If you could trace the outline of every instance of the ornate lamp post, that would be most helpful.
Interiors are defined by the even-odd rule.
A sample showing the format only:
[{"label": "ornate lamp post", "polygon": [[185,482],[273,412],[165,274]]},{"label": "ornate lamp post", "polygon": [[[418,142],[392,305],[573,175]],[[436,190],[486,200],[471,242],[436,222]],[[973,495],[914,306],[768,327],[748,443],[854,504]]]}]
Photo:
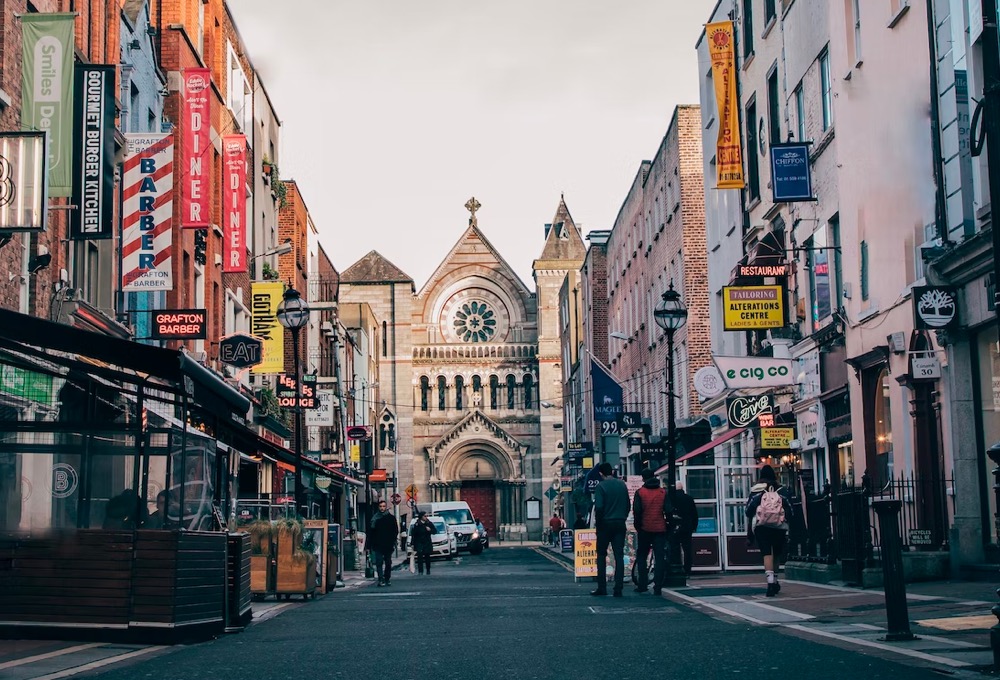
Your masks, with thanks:
[{"label": "ornate lamp post", "polygon": [[[668,432],[666,453],[668,462],[668,493],[672,500],[675,496],[676,482],[676,430],[674,380],[674,333],[686,324],[688,311],[684,306],[679,293],[674,291],[672,279],[668,290],[662,294],[662,299],[653,313],[655,322],[665,331],[667,340],[666,375],[668,406]],[[680,554],[675,541],[671,540],[669,548],[669,585],[676,587],[686,585],[686,579],[680,561]]]},{"label": "ornate lamp post", "polygon": [[294,360],[294,376],[296,381],[294,414],[295,418],[295,439],[294,443],[295,463],[295,498],[296,512],[304,517],[306,513],[304,507],[305,501],[301,475],[302,437],[301,382],[299,348],[299,331],[308,324],[310,311],[309,307],[306,301],[302,299],[299,292],[290,286],[284,293],[282,302],[279,304],[276,315],[280,324],[292,332],[292,341]]}]

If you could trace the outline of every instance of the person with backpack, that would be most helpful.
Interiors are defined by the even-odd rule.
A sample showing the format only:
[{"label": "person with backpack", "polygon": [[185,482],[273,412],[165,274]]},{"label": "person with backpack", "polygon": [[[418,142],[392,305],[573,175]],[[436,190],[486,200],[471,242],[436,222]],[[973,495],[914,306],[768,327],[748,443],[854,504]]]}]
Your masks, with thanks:
[{"label": "person with backpack", "polygon": [[774,469],[768,465],[764,465],[760,471],[757,483],[751,487],[751,494],[746,505],[746,515],[750,522],[750,530],[753,542],[758,546],[762,554],[767,586],[766,597],[775,597],[781,589],[776,574],[787,541],[788,521],[792,515],[792,509],[787,490],[778,483]]},{"label": "person with backpack", "polygon": [[669,532],[672,528],[673,507],[666,490],[661,485],[653,470],[647,468],[642,470],[643,486],[635,492],[632,505],[635,525],[637,532],[637,552],[638,568],[635,592],[640,593],[648,592],[648,559],[651,552],[653,557],[653,594],[660,596],[666,573],[667,561],[666,546]]}]

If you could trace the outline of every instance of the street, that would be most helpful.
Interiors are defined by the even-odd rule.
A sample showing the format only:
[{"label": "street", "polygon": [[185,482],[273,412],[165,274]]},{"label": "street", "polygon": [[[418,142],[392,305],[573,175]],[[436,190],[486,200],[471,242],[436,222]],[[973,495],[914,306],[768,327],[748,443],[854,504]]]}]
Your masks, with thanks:
[{"label": "street", "polygon": [[[682,602],[633,593],[627,584],[624,599],[591,597],[592,583],[575,583],[563,560],[544,549],[530,547],[492,548],[479,557],[463,557],[451,562],[435,562],[431,577],[396,572],[390,588],[363,587],[338,591],[316,601],[285,608],[280,615],[250,626],[246,632],[195,645],[156,649],[109,667],[96,668],[73,677],[109,680],[205,680],[243,678],[278,680],[300,675],[319,678],[473,678],[655,677],[696,678],[767,674],[776,677],[805,674],[812,678],[895,678],[905,673],[912,679],[936,676],[917,659],[888,660],[869,655],[880,651],[857,647],[838,647],[715,612],[703,613]],[[57,679],[73,673],[66,655],[6,668],[0,655],[0,676],[4,680]],[[89,648],[75,654],[95,654],[101,650]],[[130,653],[123,645],[117,653]]]}]

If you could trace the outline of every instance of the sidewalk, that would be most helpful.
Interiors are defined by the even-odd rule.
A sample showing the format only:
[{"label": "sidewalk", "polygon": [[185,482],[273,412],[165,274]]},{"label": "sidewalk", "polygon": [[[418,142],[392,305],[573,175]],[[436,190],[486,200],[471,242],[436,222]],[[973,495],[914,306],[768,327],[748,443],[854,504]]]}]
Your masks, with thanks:
[{"label": "sidewalk", "polygon": [[[908,613],[912,632],[919,639],[903,642],[885,642],[887,624],[884,593],[881,589],[864,590],[835,584],[825,585],[783,580],[780,595],[766,599],[764,578],[761,570],[738,573],[696,573],[685,588],[664,589],[664,597],[714,615],[722,614],[754,624],[781,628],[792,634],[818,638],[827,643],[893,658],[908,657],[907,662],[954,671],[961,669],[976,670],[991,666],[993,662],[988,630],[998,621],[989,611],[998,601],[994,591],[996,584],[964,581],[941,581],[907,584]],[[547,551],[572,565],[573,555],[545,545]],[[629,586],[625,596],[635,596]]]}]

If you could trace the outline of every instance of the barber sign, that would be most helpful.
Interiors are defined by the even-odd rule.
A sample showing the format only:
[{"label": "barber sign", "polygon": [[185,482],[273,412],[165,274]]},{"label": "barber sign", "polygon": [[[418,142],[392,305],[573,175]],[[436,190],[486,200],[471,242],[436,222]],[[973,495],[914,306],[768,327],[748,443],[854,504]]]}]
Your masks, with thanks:
[{"label": "barber sign", "polygon": [[126,134],[127,155],[124,162],[123,186],[122,289],[126,292],[161,291],[172,290],[172,237],[174,157],[173,137],[169,134]]}]

